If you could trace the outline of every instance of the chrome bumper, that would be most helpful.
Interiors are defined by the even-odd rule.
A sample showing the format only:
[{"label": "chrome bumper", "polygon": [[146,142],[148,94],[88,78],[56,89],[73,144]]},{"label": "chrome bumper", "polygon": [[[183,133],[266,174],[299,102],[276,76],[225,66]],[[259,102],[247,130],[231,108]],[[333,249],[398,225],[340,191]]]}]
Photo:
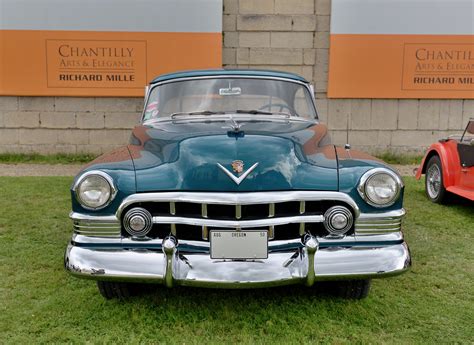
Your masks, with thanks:
[{"label": "chrome bumper", "polygon": [[339,247],[320,247],[316,238],[310,237],[302,247],[281,252],[270,252],[268,259],[240,261],[211,259],[208,253],[181,252],[173,239],[164,240],[161,248],[151,249],[91,248],[69,245],[65,257],[65,267],[74,276],[91,279],[137,282],[152,282],[161,283],[169,287],[177,285],[223,288],[246,288],[265,287],[294,284],[303,284],[311,286],[315,281],[372,278],[377,278],[401,274],[411,266],[411,260],[409,250],[405,242],[387,245],[363,245]]}]

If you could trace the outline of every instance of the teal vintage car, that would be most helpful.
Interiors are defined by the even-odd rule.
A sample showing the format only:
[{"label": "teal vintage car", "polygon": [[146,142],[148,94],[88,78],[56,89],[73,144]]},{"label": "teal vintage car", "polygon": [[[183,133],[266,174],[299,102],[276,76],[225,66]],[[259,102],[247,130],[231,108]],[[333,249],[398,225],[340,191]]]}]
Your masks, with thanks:
[{"label": "teal vintage car", "polygon": [[335,281],[328,285],[343,297],[360,299],[368,295],[371,279],[392,276],[405,272],[411,265],[410,253],[401,231],[404,185],[397,172],[379,160],[349,147],[338,147],[332,144],[327,127],[319,121],[312,86],[301,76],[283,72],[251,70],[199,70],[164,75],[153,80],[147,88],[144,111],[140,124],[134,128],[128,145],[101,156],[84,168],[76,177],[71,188],[73,233],[65,255],[65,267],[74,276],[96,280],[100,292],[105,298],[126,297],[137,283],[156,283],[171,287],[178,285],[219,288],[251,288],[298,284],[310,286],[321,281]]}]

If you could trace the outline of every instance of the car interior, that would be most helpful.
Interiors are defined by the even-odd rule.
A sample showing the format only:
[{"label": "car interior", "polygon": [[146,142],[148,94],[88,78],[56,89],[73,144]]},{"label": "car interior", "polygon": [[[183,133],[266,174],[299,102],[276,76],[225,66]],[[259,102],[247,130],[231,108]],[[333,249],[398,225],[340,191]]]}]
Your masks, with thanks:
[{"label": "car interior", "polygon": [[457,145],[457,148],[460,159],[460,162],[463,167],[470,167],[474,166],[474,119],[470,119],[462,136],[460,140]]}]

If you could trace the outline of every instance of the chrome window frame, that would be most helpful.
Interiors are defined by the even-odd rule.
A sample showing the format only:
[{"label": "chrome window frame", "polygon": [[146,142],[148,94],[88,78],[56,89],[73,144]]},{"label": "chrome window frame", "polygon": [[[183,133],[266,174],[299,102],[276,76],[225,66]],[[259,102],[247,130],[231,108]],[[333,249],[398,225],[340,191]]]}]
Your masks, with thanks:
[{"label": "chrome window frame", "polygon": [[314,120],[319,122],[319,115],[317,110],[314,92],[312,91],[310,83],[297,80],[289,78],[277,77],[264,76],[246,75],[228,75],[224,74],[217,76],[208,76],[190,77],[170,79],[165,81],[155,83],[151,83],[148,88],[143,107],[142,114],[140,121],[143,124],[145,120],[144,119],[145,111],[151,94],[154,89],[159,86],[171,83],[194,80],[217,79],[223,79],[227,78],[238,79],[256,79],[275,80],[295,83],[304,86],[310,94],[310,98],[315,112],[315,118],[310,118],[307,120]]}]

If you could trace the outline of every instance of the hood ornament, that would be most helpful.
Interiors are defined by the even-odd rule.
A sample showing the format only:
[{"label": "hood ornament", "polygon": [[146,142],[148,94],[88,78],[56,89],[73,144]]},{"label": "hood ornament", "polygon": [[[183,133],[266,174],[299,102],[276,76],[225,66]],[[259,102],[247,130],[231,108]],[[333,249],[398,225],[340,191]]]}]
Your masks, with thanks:
[{"label": "hood ornament", "polygon": [[221,128],[226,129],[230,129],[234,132],[237,133],[241,131],[242,126],[246,125],[242,123],[238,123],[237,120],[236,122],[232,115],[229,115],[229,119],[231,123],[227,126],[224,126]]},{"label": "hood ornament", "polygon": [[[239,177],[237,177],[229,171],[229,170],[219,163],[217,163],[217,166],[229,177],[238,185],[257,167],[259,163],[258,162],[253,165]],[[236,160],[231,163],[232,168],[235,173],[240,174],[243,172],[244,168],[244,162],[240,160]]]}]

